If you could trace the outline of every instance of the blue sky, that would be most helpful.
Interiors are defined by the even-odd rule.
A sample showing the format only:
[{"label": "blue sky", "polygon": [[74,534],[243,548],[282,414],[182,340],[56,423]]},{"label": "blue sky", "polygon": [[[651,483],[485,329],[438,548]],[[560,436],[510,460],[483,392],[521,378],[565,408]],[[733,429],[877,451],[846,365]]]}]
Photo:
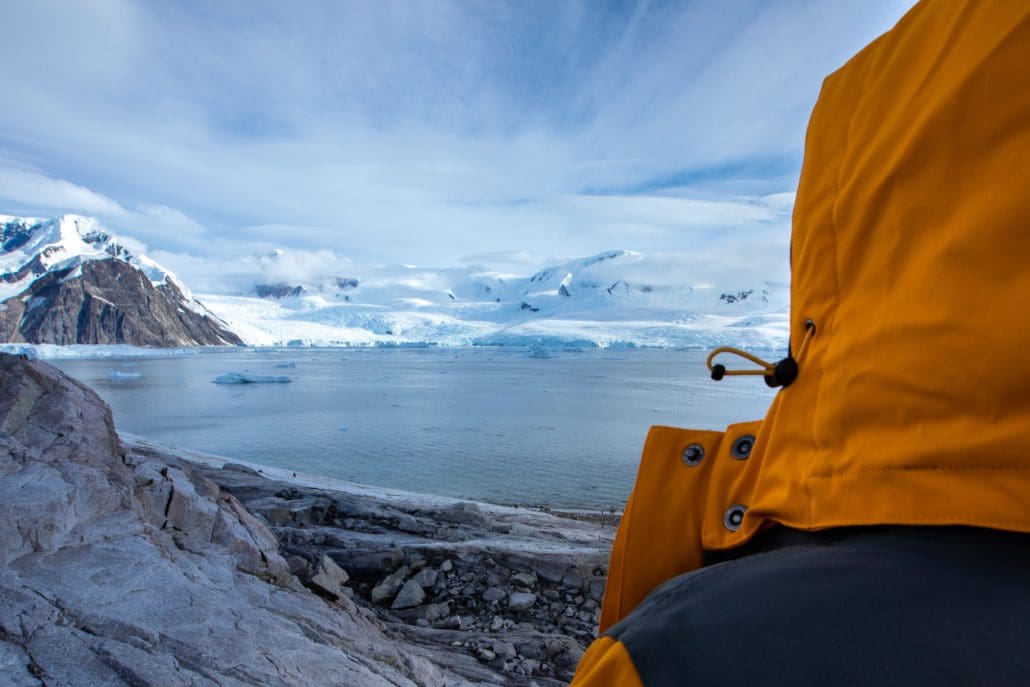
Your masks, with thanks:
[{"label": "blue sky", "polygon": [[660,2],[544,1],[157,2],[17,0],[0,5],[6,47],[0,65],[0,213],[50,216],[69,211],[97,216],[115,230],[144,242],[151,254],[203,289],[205,275],[237,257],[283,248],[303,256],[439,266],[477,263],[503,270],[529,269],[549,260],[621,248],[650,253],[726,255],[725,269],[784,275],[790,210],[801,162],[805,125],[823,77],[903,15],[911,0],[749,0]]}]

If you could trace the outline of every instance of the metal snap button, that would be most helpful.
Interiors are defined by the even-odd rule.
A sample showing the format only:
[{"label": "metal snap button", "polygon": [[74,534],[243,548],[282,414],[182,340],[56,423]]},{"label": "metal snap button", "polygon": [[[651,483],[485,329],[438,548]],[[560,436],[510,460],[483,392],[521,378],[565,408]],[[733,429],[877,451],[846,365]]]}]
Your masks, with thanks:
[{"label": "metal snap button", "polygon": [[738,460],[745,460],[749,457],[754,445],[755,438],[754,435],[748,434],[740,437],[735,440],[731,448],[731,453],[732,457]]},{"label": "metal snap button", "polygon": [[729,531],[734,532],[739,530],[743,521],[743,517],[747,510],[747,506],[740,504],[735,504],[728,509],[724,516],[724,525]]},{"label": "metal snap button", "polygon": [[705,458],[705,451],[702,445],[694,443],[685,448],[682,455],[683,462],[688,466],[698,466]]}]

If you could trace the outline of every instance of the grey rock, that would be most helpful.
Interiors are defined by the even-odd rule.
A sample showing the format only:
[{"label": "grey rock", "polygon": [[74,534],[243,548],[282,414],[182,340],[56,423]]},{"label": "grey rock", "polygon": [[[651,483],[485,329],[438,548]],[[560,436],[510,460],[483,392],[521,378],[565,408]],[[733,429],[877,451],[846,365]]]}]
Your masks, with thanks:
[{"label": "grey rock", "polygon": [[382,603],[394,597],[405,584],[403,580],[391,576],[385,579],[373,588],[371,595],[372,600],[376,603]]},{"label": "grey rock", "polygon": [[377,577],[393,569],[405,559],[405,553],[403,549],[377,546],[373,550],[361,549],[338,549],[333,552],[334,558],[355,577]]},{"label": "grey rock", "polygon": [[292,575],[301,576],[307,576],[310,569],[310,563],[304,558],[297,555],[291,555],[286,557],[286,562],[289,567],[289,571]]},{"label": "grey rock", "polygon": [[141,504],[134,503],[135,479],[129,467],[114,458],[122,452],[109,410],[94,392],[46,365],[5,354],[0,355],[0,487],[0,563],[6,563],[33,552],[54,550],[66,543],[102,538],[103,531],[86,532],[88,524],[132,508],[141,513]]},{"label": "grey rock", "polygon": [[491,649],[497,656],[508,659],[514,659],[517,654],[515,647],[511,643],[499,640],[496,640],[491,645]]},{"label": "grey rock", "polygon": [[421,533],[433,529],[428,527],[424,523],[420,523],[416,518],[406,513],[399,513],[396,517],[397,521],[396,528],[401,531],[412,533]]},{"label": "grey rock", "polygon": [[430,622],[436,622],[448,616],[451,611],[451,606],[449,602],[442,602],[444,603],[429,604],[423,607],[424,609],[424,619]]},{"label": "grey rock", "polygon": [[166,471],[166,477],[171,484],[171,494],[165,513],[166,521],[164,526],[172,531],[177,543],[197,553],[199,547],[211,540],[218,512],[218,505],[211,500],[212,492],[217,495],[218,487],[205,489],[204,499],[200,495],[191,480],[180,469],[169,467]]},{"label": "grey rock", "polygon": [[425,598],[425,594],[421,585],[416,580],[412,579],[404,583],[396,597],[391,607],[393,609],[403,609],[421,605]]},{"label": "grey rock", "polygon": [[484,528],[488,527],[492,522],[492,518],[488,517],[477,504],[470,502],[459,502],[441,509],[435,514],[437,520],[462,525],[469,525]]},{"label": "grey rock", "polygon": [[555,557],[541,557],[533,562],[533,568],[539,578],[552,583],[559,583],[564,577],[569,568],[571,562],[567,557],[561,556]]},{"label": "grey rock", "polygon": [[516,611],[522,611],[527,610],[533,606],[536,602],[536,595],[531,593],[514,592],[509,595],[509,609]]},{"label": "grey rock", "polygon": [[530,589],[536,585],[537,581],[536,575],[533,573],[518,573],[512,576],[513,583],[518,584]]},{"label": "grey rock", "polygon": [[507,596],[507,594],[504,590],[497,587],[489,587],[483,592],[482,597],[483,600],[488,603],[490,602],[499,601]]},{"label": "grey rock", "polygon": [[424,568],[415,574],[412,579],[424,588],[432,587],[437,583],[438,573],[435,569],[429,568]]},{"label": "grey rock", "polygon": [[453,570],[453,566],[452,562],[448,559],[443,562],[440,566],[440,571],[445,573],[449,573]]},{"label": "grey rock", "polygon": [[286,499],[276,496],[265,497],[265,498],[248,500],[247,505],[248,509],[259,514],[274,526],[299,525],[316,525],[321,524],[332,502],[325,497],[313,496],[304,496],[294,499]]},{"label": "grey rock", "polygon": [[590,578],[587,592],[590,599],[599,602],[602,600],[606,583],[606,578],[604,577],[595,576],[595,577]]},{"label": "grey rock", "polygon": [[44,684],[30,672],[29,667],[31,660],[21,647],[0,640],[0,674],[4,679],[4,684],[13,687],[38,687]]},{"label": "grey rock", "polygon": [[345,570],[339,567],[331,557],[323,555],[317,565],[309,583],[313,586],[335,599],[343,594],[343,587],[350,578]]},{"label": "grey rock", "polygon": [[409,572],[408,566],[402,566],[401,568],[385,578],[372,590],[371,597],[374,602],[381,603],[392,598],[401,590],[404,585]]},{"label": "grey rock", "polygon": [[583,575],[574,567],[571,567],[566,573],[562,579],[561,583],[564,587],[575,590],[581,589],[585,580]]},{"label": "grey rock", "polygon": [[532,676],[538,673],[540,669],[541,663],[539,660],[533,659],[526,659],[518,665],[517,670],[521,670],[522,673],[527,676]]},{"label": "grey rock", "polygon": [[277,540],[264,524],[247,511],[236,498],[228,494],[218,494],[218,510],[211,536],[211,543],[223,547],[235,558],[237,569],[273,581],[282,586],[289,586],[291,573],[290,566],[279,553]]},{"label": "grey rock", "polygon": [[535,535],[538,531],[537,529],[523,523],[515,521],[517,522],[510,523],[508,527],[508,532],[513,535],[520,537],[529,537]]}]

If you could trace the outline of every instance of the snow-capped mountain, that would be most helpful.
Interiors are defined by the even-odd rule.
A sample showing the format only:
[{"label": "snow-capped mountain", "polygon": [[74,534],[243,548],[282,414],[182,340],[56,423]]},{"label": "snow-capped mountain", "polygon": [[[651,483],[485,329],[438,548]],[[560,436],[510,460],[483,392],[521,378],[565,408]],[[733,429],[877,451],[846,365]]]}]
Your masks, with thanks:
[{"label": "snow-capped mountain", "polygon": [[239,338],[208,310],[167,269],[134,250],[90,218],[71,214],[54,219],[0,216],[0,333],[6,341],[35,343],[80,344],[125,343],[146,346],[221,345],[242,343]]},{"label": "snow-capped mountain", "polygon": [[[345,273],[286,282],[269,282],[256,275],[254,285],[238,295],[203,295],[205,302],[249,343],[272,345],[296,344],[331,345],[406,344],[600,346],[702,347],[730,343],[765,348],[781,348],[786,344],[788,295],[787,284],[760,282],[719,286],[690,280],[690,265],[678,260],[619,250],[549,266],[527,276],[507,275],[470,267],[431,269],[403,266],[357,268],[347,264]],[[278,251],[261,264],[275,274],[275,260],[290,258],[286,251]]]},{"label": "snow-capped mountain", "polygon": [[51,220],[0,216],[0,335],[11,341],[38,343],[127,343],[150,346],[245,343],[256,345],[539,345],[558,347],[626,346],[699,347],[733,344],[757,348],[783,348],[787,338],[788,285],[766,281],[713,284],[692,277],[697,267],[689,257],[651,256],[618,249],[548,266],[527,275],[502,274],[477,267],[421,268],[410,266],[358,266],[345,260],[321,261],[317,275],[284,249],[251,259],[241,256],[237,263],[256,266],[250,273],[234,272],[242,288],[234,294],[201,294],[204,305],[168,270],[142,254],[131,240],[119,239],[91,218],[69,215]]}]

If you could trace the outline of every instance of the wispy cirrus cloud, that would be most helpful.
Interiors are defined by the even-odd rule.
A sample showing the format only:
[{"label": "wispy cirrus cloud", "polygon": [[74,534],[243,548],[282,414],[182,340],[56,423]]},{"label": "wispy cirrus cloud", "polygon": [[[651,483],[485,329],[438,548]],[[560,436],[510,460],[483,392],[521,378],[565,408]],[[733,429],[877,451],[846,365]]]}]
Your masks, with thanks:
[{"label": "wispy cirrus cloud", "polygon": [[126,210],[114,200],[82,186],[27,170],[0,167],[0,199],[10,207],[19,208],[34,208],[57,209],[107,216],[123,216],[127,214]]},{"label": "wispy cirrus cloud", "polygon": [[900,17],[911,0],[849,0],[599,3],[590,0],[550,1],[232,3],[101,0],[89,4],[40,0],[0,5],[0,24],[6,27],[0,82],[7,104],[0,113],[0,211],[92,213],[170,255],[192,256],[173,269],[201,278],[205,258],[224,260],[281,245],[357,259],[444,265],[470,254],[572,256],[620,247],[657,253],[766,240],[785,243],[790,210],[768,199],[789,197],[796,185],[807,117],[824,76]]}]

